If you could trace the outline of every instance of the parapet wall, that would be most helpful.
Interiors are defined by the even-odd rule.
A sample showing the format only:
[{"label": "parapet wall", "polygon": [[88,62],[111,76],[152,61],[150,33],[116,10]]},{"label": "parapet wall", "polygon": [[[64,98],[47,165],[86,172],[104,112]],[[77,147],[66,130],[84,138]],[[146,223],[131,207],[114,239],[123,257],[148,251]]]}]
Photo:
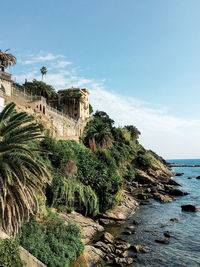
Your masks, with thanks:
[{"label": "parapet wall", "polygon": [[63,140],[68,139],[72,139],[78,141],[80,136],[81,136],[85,126],[88,120],[83,121],[80,117],[78,121],[65,114],[49,106],[46,101],[44,97],[28,95],[12,87],[11,95],[9,95],[1,90],[0,89],[0,94],[6,101],[8,103],[12,101],[14,102],[25,111],[34,115],[37,119],[42,121],[45,128],[50,130],[50,135],[58,140],[61,139]]}]

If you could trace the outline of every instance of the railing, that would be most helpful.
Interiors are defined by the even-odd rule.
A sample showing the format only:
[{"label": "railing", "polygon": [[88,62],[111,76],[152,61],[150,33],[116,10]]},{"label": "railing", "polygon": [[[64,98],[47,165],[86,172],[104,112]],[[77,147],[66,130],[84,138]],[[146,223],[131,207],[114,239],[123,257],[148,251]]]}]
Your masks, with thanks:
[{"label": "railing", "polygon": [[48,104],[46,107],[48,111],[49,110],[53,112],[58,114],[59,115],[64,117],[74,122],[76,122],[78,121],[68,115],[54,108],[49,106]]},{"label": "railing", "polygon": [[[27,93],[25,93],[17,89],[13,86],[11,97],[14,98],[21,100],[20,99],[26,102],[30,102],[40,100],[44,100],[46,103],[46,98],[45,98],[41,96],[34,95],[34,96]],[[62,112],[46,104],[46,109],[50,111],[68,119],[75,123],[81,123],[82,121],[82,119],[80,118],[77,120]],[[1,90],[0,91],[0,96],[4,96],[3,97],[7,94]]]},{"label": "railing", "polygon": [[12,75],[8,73],[1,71],[0,72],[0,78],[11,81],[11,79]]}]

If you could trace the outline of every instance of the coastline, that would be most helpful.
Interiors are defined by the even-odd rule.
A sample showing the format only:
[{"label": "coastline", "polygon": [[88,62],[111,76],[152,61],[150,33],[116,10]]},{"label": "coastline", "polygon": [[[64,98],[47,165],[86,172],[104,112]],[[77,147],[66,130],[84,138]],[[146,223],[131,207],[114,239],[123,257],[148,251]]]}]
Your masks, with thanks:
[{"label": "coastline", "polygon": [[[119,235],[112,235],[108,229],[111,229],[117,226],[120,228],[119,233],[122,233],[128,236],[134,234],[137,230],[136,226],[139,222],[133,220],[132,225],[126,224],[133,214],[136,213],[140,205],[148,205],[150,198],[163,203],[171,202],[179,197],[187,194],[187,193],[178,188],[180,186],[178,183],[171,179],[173,175],[171,171],[169,171],[168,167],[161,164],[158,169],[152,168],[145,172],[138,169],[135,181],[131,183],[127,183],[126,187],[123,191],[123,197],[118,206],[115,207],[99,217],[95,221],[90,218],[87,218],[75,212],[68,214],[61,214],[60,216],[65,219],[66,222],[71,221],[76,223],[82,228],[82,240],[85,245],[85,252],[84,254],[89,267],[98,266],[105,266],[105,264],[115,264],[115,266],[130,266],[135,261],[133,257],[129,257],[129,251],[148,253],[151,248],[137,244],[130,244],[119,237]],[[159,243],[169,242],[167,237],[162,240],[158,240]]]}]

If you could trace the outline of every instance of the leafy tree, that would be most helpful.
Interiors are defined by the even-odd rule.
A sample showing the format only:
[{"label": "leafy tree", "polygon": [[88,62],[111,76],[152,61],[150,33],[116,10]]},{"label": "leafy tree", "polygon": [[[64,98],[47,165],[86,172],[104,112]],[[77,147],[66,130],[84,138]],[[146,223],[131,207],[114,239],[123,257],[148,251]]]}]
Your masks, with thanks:
[{"label": "leafy tree", "polygon": [[40,71],[42,75],[42,82],[43,80],[43,76],[46,75],[47,71],[47,69],[44,65],[40,70]]},{"label": "leafy tree", "polygon": [[15,110],[15,103],[9,103],[0,114],[0,212],[1,216],[0,221],[0,225],[9,235],[17,231],[22,221],[29,219],[29,215],[38,210],[38,202],[36,197],[36,193],[44,197],[42,189],[45,183],[49,182],[49,176],[45,169],[44,165],[37,160],[36,155],[30,146],[30,142],[37,138],[41,138],[40,127],[35,123],[33,123],[33,117],[24,112],[17,113]]},{"label": "leafy tree", "polygon": [[42,81],[38,81],[34,79],[33,82],[26,82],[24,85],[28,93],[37,95],[42,96],[48,99],[51,98],[55,98],[57,95],[53,87],[52,86],[47,84]]},{"label": "leafy tree", "polygon": [[93,112],[93,108],[91,104],[89,104],[89,114],[92,114]]},{"label": "leafy tree", "polygon": [[1,49],[0,51],[0,65],[1,71],[3,71],[4,73],[5,69],[6,68],[10,66],[15,65],[17,60],[15,56],[9,53],[6,52],[10,50],[11,49],[7,49],[7,51],[6,49],[3,53]]},{"label": "leafy tree", "polygon": [[131,136],[131,137],[133,140],[137,140],[138,139],[140,134],[142,134],[140,132],[135,126],[131,125],[128,125],[123,127],[128,130],[130,132]]},{"label": "leafy tree", "polygon": [[115,121],[111,119],[107,113],[103,111],[98,111],[98,109],[94,115],[94,118],[98,118],[99,119],[104,123],[109,124],[107,125],[111,128],[113,126],[114,122]]},{"label": "leafy tree", "polygon": [[97,151],[97,147],[96,146],[106,149],[110,148],[112,145],[113,138],[109,125],[101,120],[97,118],[94,118],[93,120],[88,123],[86,128],[85,131],[85,136],[84,141],[90,148],[93,152],[96,152]]}]

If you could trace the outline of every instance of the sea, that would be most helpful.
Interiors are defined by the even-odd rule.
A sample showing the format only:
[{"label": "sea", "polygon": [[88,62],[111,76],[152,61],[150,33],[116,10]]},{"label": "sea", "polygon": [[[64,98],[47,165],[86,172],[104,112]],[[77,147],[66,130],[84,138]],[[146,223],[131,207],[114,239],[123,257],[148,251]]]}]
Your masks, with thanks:
[{"label": "sea", "polygon": [[[149,205],[141,206],[134,216],[129,220],[130,226],[133,220],[133,219],[142,223],[136,226],[136,234],[124,237],[126,241],[132,244],[137,244],[147,246],[152,250],[148,253],[137,253],[136,263],[132,266],[154,266],[158,267],[162,266],[171,267],[180,267],[178,266],[195,267],[200,266],[200,211],[194,212],[182,212],[181,205],[188,204],[195,205],[200,208],[200,180],[195,178],[200,175],[200,167],[174,167],[173,172],[185,173],[183,176],[177,176],[172,178],[181,185],[181,189],[189,193],[188,195],[181,197],[174,201],[169,203],[162,203],[152,200]],[[177,164],[200,165],[200,159],[178,159],[174,160],[168,160],[168,162]],[[169,244],[160,244],[155,242],[155,239],[164,238],[163,232],[170,231],[171,236],[169,239]],[[175,222],[170,220],[176,218]],[[188,179],[188,177],[192,177],[192,179]]]}]

